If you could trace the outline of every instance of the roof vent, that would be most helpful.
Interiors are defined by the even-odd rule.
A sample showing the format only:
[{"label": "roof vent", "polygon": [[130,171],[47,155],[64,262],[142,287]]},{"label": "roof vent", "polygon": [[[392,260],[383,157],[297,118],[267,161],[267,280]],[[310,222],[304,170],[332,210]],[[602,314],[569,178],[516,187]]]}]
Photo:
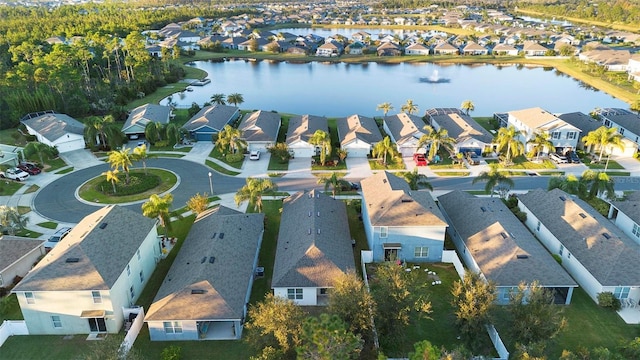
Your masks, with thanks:
[{"label": "roof vent", "polygon": [[312,216],[312,212],[310,210],[308,213],[308,217],[311,217]]},{"label": "roof vent", "polygon": [[100,224],[99,227],[101,229],[105,229],[107,227],[108,223],[104,222]]},{"label": "roof vent", "polygon": [[387,179],[383,179],[383,181],[382,179],[383,183],[387,183]]},{"label": "roof vent", "polygon": [[311,233],[311,228],[309,228],[308,231],[308,235],[312,234]]},{"label": "roof vent", "polygon": [[207,259],[207,258],[208,257],[204,256],[201,261],[201,264],[205,263]]},{"label": "roof vent", "polygon": [[217,233],[218,232],[214,232],[212,236],[211,235],[211,239],[214,239],[216,237]]},{"label": "roof vent", "polygon": [[67,258],[65,262],[68,263],[78,263],[80,259],[76,257],[70,257],[72,258]]},{"label": "roof vent", "polygon": [[191,292],[191,294],[205,294],[205,290],[201,289],[192,289]]},{"label": "roof vent", "polygon": [[580,217],[584,219],[584,218],[588,217],[583,213],[579,213]]},{"label": "roof vent", "polygon": [[317,217],[320,217],[320,211],[317,212]]},{"label": "roof vent", "polygon": [[486,212],[488,210],[484,207],[482,207],[480,208],[482,212]]},{"label": "roof vent", "polygon": [[401,202],[404,203],[410,203],[414,201],[410,199],[409,199],[401,199]]},{"label": "roof vent", "polygon": [[319,235],[321,232],[320,228],[317,229],[317,234]]},{"label": "roof vent", "polygon": [[210,257],[209,258],[209,263],[212,264],[214,263],[215,259],[216,258],[212,256]]},{"label": "roof vent", "polygon": [[224,233],[221,232],[218,237],[219,239],[223,239],[224,237]]},{"label": "roof vent", "polygon": [[528,259],[529,256],[525,254],[519,254],[515,257],[517,257],[517,259]]},{"label": "roof vent", "polygon": [[560,200],[565,201],[566,201],[566,198],[563,196],[559,196]]},{"label": "roof vent", "polygon": [[601,235],[607,239],[611,239],[611,235],[607,233],[604,233]]},{"label": "roof vent", "polygon": [[500,234],[504,240],[505,239],[508,237],[506,233],[505,232],[501,232]]}]

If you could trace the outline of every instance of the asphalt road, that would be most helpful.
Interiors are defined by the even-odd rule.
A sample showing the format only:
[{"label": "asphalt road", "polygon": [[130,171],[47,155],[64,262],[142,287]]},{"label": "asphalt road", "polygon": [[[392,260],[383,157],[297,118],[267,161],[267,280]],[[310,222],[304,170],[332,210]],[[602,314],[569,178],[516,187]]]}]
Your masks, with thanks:
[{"label": "asphalt road", "polygon": [[[77,171],[63,177],[42,188],[34,199],[33,206],[40,215],[61,222],[78,223],[82,218],[98,209],[101,205],[93,205],[84,203],[76,199],[75,192],[84,182],[99,175],[108,170],[109,165],[105,164]],[[162,168],[172,171],[179,176],[179,185],[171,192],[174,196],[174,208],[182,207],[190,197],[198,193],[210,192],[208,172],[212,172],[214,194],[234,193],[246,183],[244,178],[226,176],[212,171],[206,166],[189,161],[179,159],[163,158],[149,160],[146,166]],[[484,183],[472,184],[472,178],[464,177],[441,177],[428,179],[435,190],[480,190],[484,188]],[[273,178],[280,190],[288,192],[320,188],[315,178],[284,178]],[[531,176],[529,177],[514,177],[515,187],[511,190],[524,190],[540,188],[546,189],[549,177]],[[616,190],[640,190],[640,177],[617,177],[615,186]],[[144,200],[125,206],[140,213]],[[349,179],[356,182],[361,179]]]}]

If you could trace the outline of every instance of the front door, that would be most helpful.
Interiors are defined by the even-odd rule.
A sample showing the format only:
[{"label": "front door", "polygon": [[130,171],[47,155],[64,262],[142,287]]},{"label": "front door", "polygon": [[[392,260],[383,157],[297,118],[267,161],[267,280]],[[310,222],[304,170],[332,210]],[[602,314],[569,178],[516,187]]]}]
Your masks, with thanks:
[{"label": "front door", "polygon": [[385,261],[396,261],[398,258],[398,249],[384,249],[385,253]]},{"label": "front door", "polygon": [[90,318],[86,319],[88,320],[91,332],[107,332],[106,325],[104,318]]}]

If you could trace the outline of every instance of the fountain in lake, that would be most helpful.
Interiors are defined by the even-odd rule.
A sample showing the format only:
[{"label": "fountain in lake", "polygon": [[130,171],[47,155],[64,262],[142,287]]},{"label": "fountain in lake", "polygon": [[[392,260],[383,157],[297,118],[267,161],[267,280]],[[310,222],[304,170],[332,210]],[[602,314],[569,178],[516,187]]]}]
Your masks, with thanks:
[{"label": "fountain in lake", "polygon": [[434,70],[432,74],[428,77],[423,77],[419,78],[420,82],[431,83],[449,83],[451,79],[445,78],[441,78],[439,75],[438,70]]}]

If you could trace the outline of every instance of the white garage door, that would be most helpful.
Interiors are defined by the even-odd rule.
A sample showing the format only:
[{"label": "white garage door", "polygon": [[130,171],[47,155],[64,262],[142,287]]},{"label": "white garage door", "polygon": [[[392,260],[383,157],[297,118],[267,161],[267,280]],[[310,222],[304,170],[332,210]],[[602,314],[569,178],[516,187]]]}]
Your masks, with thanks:
[{"label": "white garage door", "polygon": [[416,154],[417,148],[413,147],[412,147],[401,147],[400,150],[402,157],[412,157],[415,152]]},{"label": "white garage door", "polygon": [[294,152],[294,156],[297,157],[305,157],[310,158],[315,155],[315,153],[313,149],[307,148],[292,148],[291,150],[295,151]]},{"label": "white garage door", "polygon": [[80,149],[84,149],[85,147],[84,139],[71,139],[68,141],[56,143],[56,146],[59,152],[62,153],[76,150]]},{"label": "white garage door", "polygon": [[365,158],[370,152],[369,148],[349,148],[345,150],[347,150],[348,154],[347,156],[351,158]]}]

